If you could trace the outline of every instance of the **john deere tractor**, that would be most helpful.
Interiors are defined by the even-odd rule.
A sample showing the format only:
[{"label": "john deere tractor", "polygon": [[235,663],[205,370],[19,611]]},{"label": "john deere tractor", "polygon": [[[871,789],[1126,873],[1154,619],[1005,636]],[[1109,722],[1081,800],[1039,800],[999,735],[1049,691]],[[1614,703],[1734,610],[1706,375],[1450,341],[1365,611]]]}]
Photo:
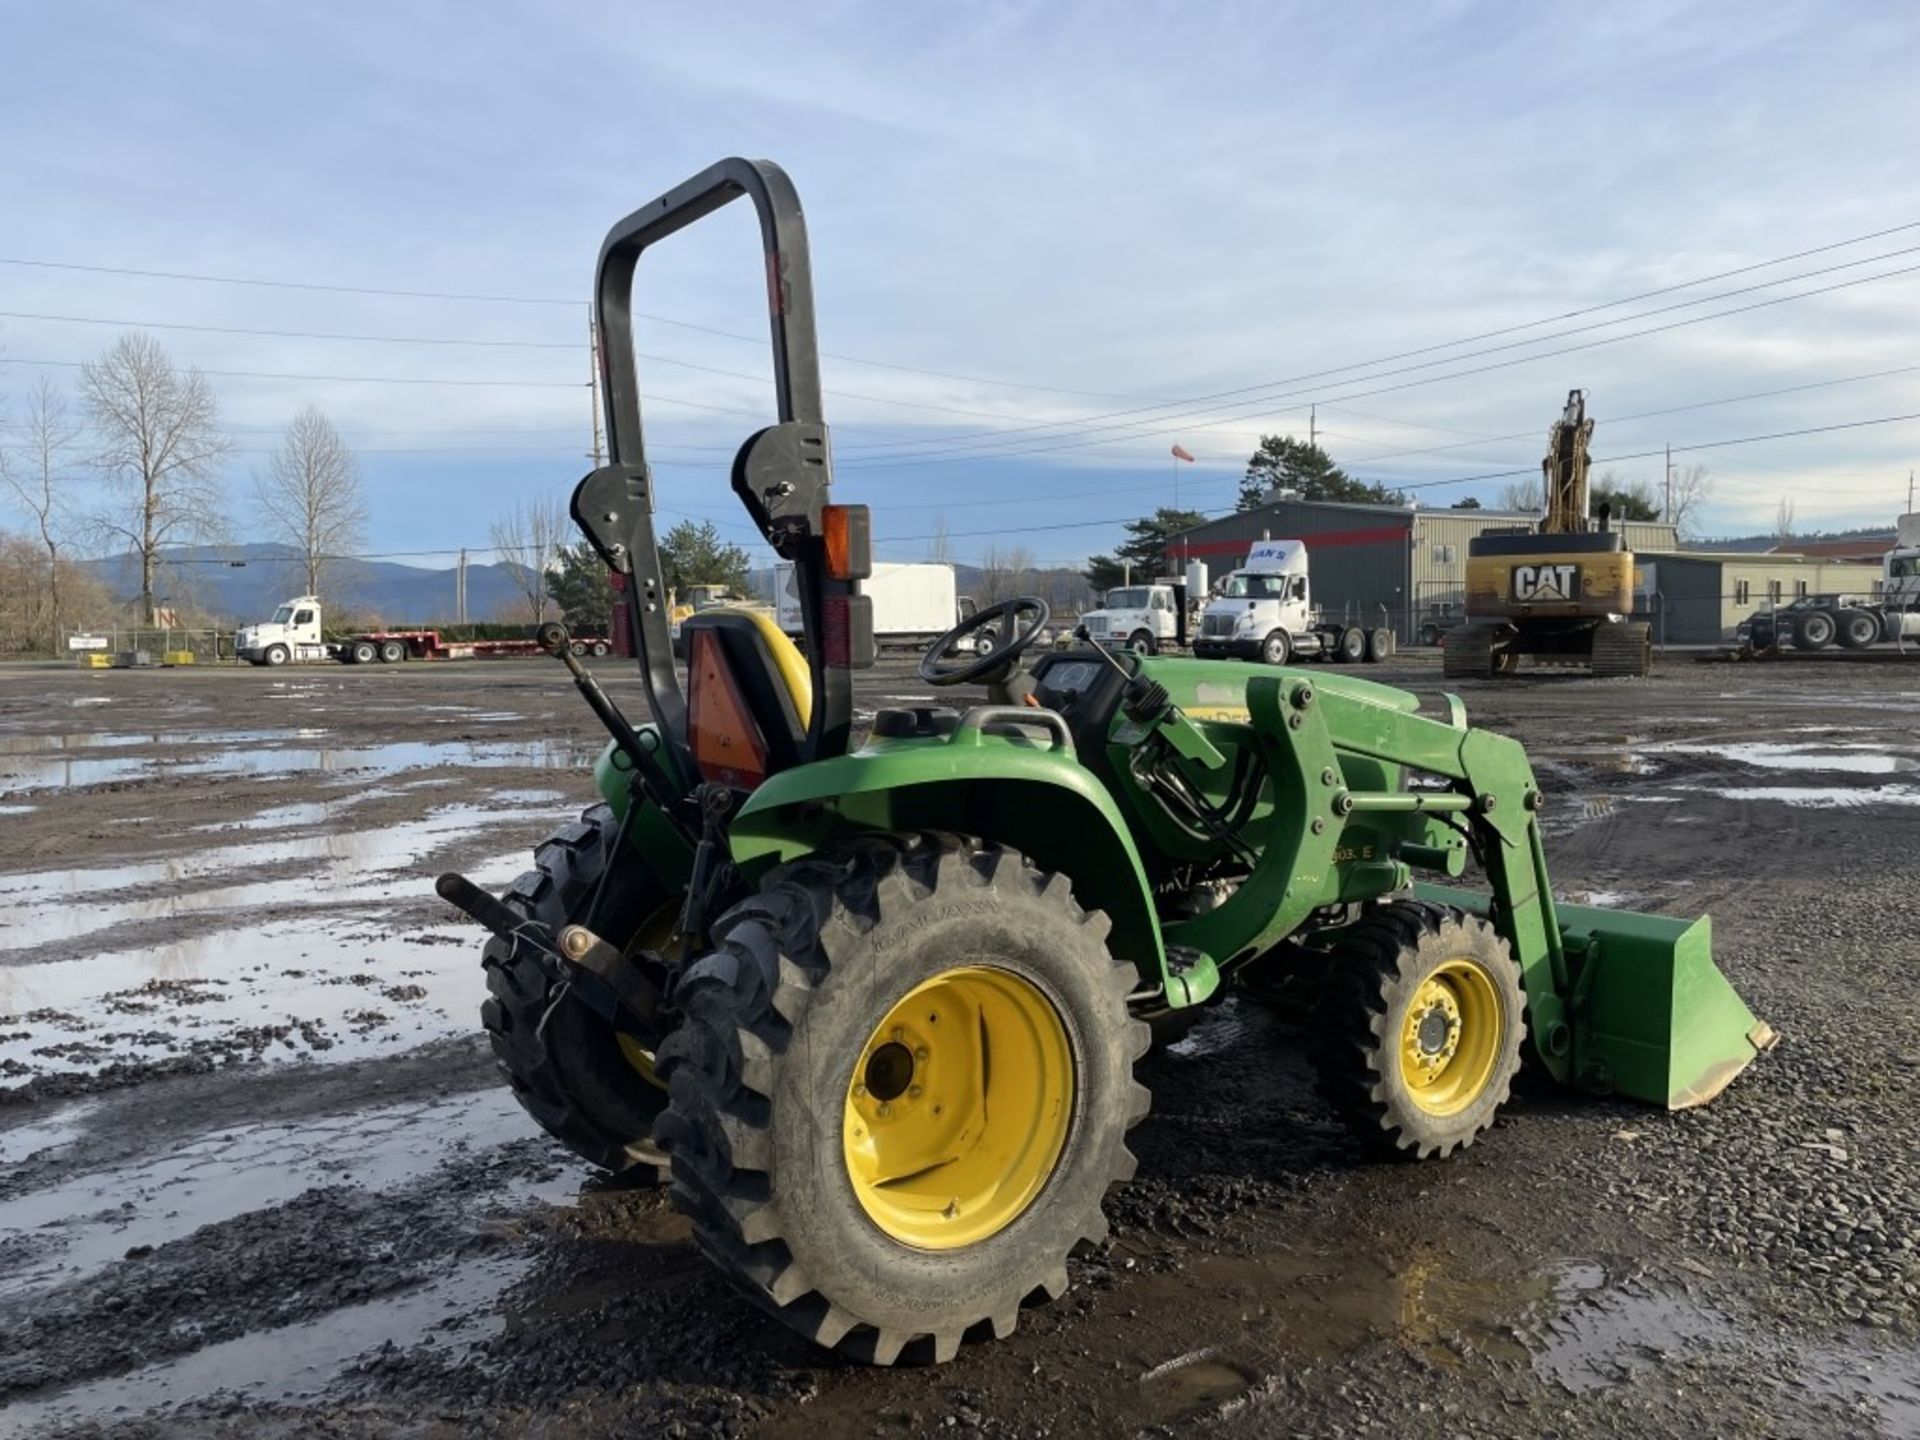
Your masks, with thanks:
[{"label": "john deere tractor", "polygon": [[[955,706],[881,710],[855,749],[853,674],[873,660],[868,509],[833,502],[803,215],[788,177],[773,164],[727,159],[621,220],[600,252],[596,297],[612,460],[578,484],[572,515],[605,563],[624,576],[650,715],[630,722],[580,666],[557,625],[543,635],[611,734],[595,770],[602,801],[539,848],[533,868],[499,899],[450,874],[439,892],[487,926],[485,1026],[527,1111],[585,1158],[613,1170],[663,1162],[702,1249],[752,1298],[811,1339],[872,1363],[950,1358],[964,1339],[1012,1332],[1025,1302],[1062,1292],[1071,1251],[1106,1234],[1102,1195],[1135,1172],[1126,1134],[1150,1108],[1135,1067],[1152,1045],[1237,988],[1302,1004],[1327,1101],[1382,1156],[1444,1158],[1488,1130],[1523,1062],[1566,1086],[1678,1108],[1709,1100],[1771,1040],[1712,962],[1708,923],[1556,904],[1541,843],[1539,787],[1517,742],[1469,726],[1457,698],[1425,714],[1415,696],[1339,674],[1035,644],[1050,618],[1041,599],[1019,598],[982,610],[928,648],[919,672]],[[741,196],[756,208],[764,245],[779,421],[744,441],[731,485],[770,547],[792,564],[805,625],[804,654],[762,614],[712,609],[686,619],[684,677],[672,654],[637,382],[631,302],[637,263],[651,246]],[[989,656],[957,642],[985,631],[999,640]],[[1472,864],[1484,889],[1453,888]]]}]

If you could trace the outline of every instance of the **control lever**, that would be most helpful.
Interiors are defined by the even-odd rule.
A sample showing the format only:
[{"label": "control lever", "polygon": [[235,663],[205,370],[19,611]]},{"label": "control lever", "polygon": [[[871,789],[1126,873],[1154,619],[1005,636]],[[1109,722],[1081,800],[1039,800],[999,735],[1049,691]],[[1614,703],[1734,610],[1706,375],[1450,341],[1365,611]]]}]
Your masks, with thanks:
[{"label": "control lever", "polygon": [[681,789],[674,784],[654,754],[593,676],[571,652],[571,638],[565,625],[548,621],[535,629],[535,643],[566,666],[578,690],[619,747],[629,757],[639,778],[663,813],[684,832],[688,827],[676,812]]},{"label": "control lever", "polygon": [[1101,657],[1125,682],[1123,707],[1128,717],[1138,723],[1153,724],[1171,707],[1170,697],[1164,686],[1142,674],[1129,673],[1081,624],[1074,632],[1075,638],[1091,646]]}]

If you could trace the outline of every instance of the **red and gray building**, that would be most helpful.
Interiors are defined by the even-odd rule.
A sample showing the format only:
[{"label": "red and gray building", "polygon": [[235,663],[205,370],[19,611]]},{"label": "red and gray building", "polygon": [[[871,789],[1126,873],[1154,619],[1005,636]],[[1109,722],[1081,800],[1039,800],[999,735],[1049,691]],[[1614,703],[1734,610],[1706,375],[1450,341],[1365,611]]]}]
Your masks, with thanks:
[{"label": "red and gray building", "polygon": [[[1313,598],[1328,617],[1394,625],[1404,643],[1415,639],[1423,615],[1461,604],[1464,592],[1468,540],[1482,532],[1532,527],[1538,521],[1534,513],[1486,510],[1425,509],[1374,504],[1278,499],[1174,535],[1168,544],[1169,573],[1181,574],[1189,560],[1206,564],[1210,584],[1245,562],[1250,545],[1262,539],[1304,540],[1309,557]],[[1642,555],[1676,550],[1675,527],[1664,522],[1626,522],[1620,525],[1629,548]]]}]

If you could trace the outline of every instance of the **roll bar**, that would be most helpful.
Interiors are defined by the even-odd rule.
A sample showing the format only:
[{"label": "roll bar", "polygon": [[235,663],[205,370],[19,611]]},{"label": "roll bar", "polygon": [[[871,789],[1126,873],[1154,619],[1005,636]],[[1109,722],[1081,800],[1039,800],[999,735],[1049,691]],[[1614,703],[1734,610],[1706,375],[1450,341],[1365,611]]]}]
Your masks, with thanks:
[{"label": "roll bar", "polygon": [[851,579],[828,575],[822,511],[831,487],[831,450],[822,404],[808,245],[802,208],[788,176],[774,163],[729,157],[623,218],[609,232],[599,256],[595,293],[601,381],[608,427],[609,463],[586,476],[573,493],[572,516],[610,569],[629,577],[626,593],[642,672],[654,718],[679,747],[687,745],[686,705],[671,651],[667,595],[653,522],[653,485],[645,454],[631,301],[636,269],[644,250],[744,195],[758,215],[765,255],[778,422],[748,438],[733,464],[732,485],[775,553],[793,562],[814,690],[804,760],[845,753],[852,719],[852,668],[871,661],[871,604],[858,594],[865,563]]}]

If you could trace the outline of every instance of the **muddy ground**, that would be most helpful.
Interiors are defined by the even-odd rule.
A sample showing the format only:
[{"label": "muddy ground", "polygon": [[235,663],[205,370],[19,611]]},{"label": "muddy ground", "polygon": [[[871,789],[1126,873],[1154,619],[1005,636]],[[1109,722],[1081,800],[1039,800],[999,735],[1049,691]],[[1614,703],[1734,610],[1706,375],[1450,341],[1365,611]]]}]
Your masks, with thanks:
[{"label": "muddy ground", "polygon": [[[498,1083],[477,1034],[479,936],[431,898],[430,877],[450,865],[502,884],[543,834],[587,801],[595,727],[555,667],[535,663],[146,673],[0,669],[0,1432],[148,1436],[1039,1435],[1920,1435],[1920,664],[1730,667],[1671,660],[1647,683],[1544,680],[1468,687],[1472,714],[1527,741],[1549,797],[1550,854],[1562,896],[1686,915],[1713,912],[1720,964],[1783,1040],[1709,1109],[1673,1115],[1529,1087],[1479,1146],[1443,1165],[1370,1164],[1323,1110],[1283,1026],[1231,1002],[1144,1071],[1155,1109],[1136,1135],[1140,1175],[1109,1198],[1113,1242],[1074,1264],[1069,1295],[1025,1314],[1018,1334],[936,1369],[866,1371],[812,1351],[739,1300],[707,1270],[659,1190],[610,1187],[537,1132]],[[926,700],[926,689],[898,662],[862,677],[862,707]],[[1435,694],[1438,666],[1416,655],[1380,676]]]}]

